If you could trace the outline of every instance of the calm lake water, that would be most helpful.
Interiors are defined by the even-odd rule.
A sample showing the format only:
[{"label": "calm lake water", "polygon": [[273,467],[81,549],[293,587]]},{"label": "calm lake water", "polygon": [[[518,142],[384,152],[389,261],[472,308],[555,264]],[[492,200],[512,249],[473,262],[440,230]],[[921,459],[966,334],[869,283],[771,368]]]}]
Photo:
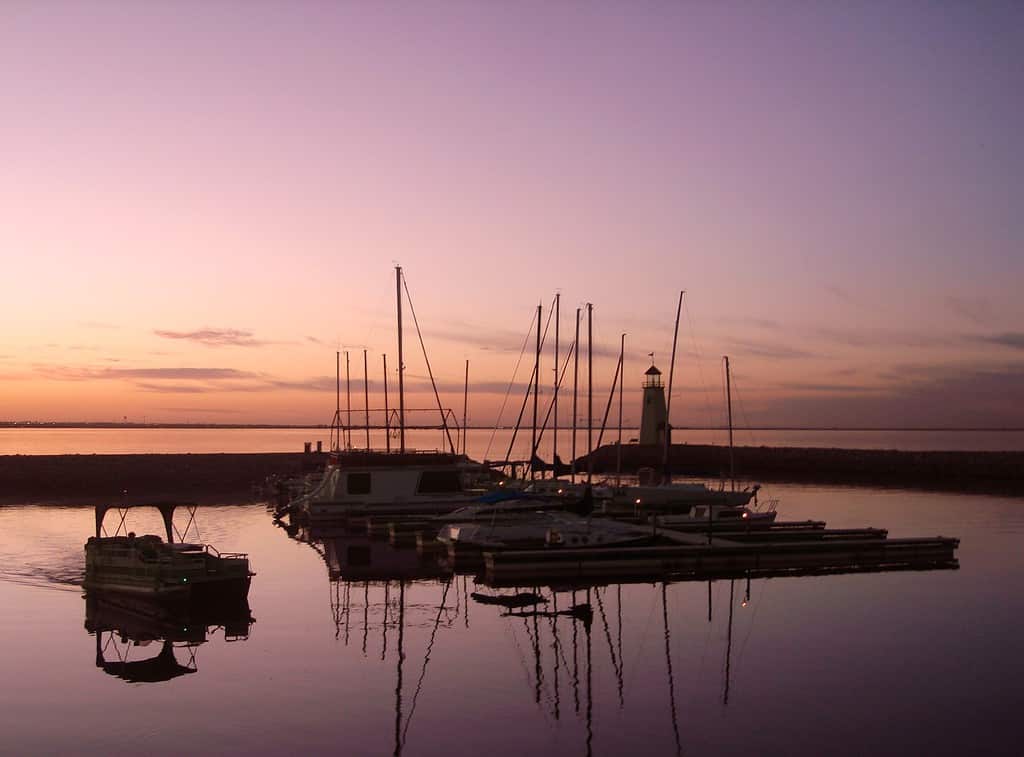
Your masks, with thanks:
[{"label": "calm lake water", "polygon": [[[0,454],[92,454],[259,452],[293,452],[302,450],[304,442],[322,440],[325,449],[330,445],[329,429],[90,429],[2,428],[0,432]],[[792,431],[741,429],[735,432],[736,445],[824,447],[855,449],[953,450],[1024,450],[1024,431],[906,431],[796,430]],[[513,431],[470,429],[465,447],[473,459],[503,459],[511,442],[514,457],[528,458],[531,443],[529,430],[521,430],[513,441]],[[699,430],[679,429],[673,434],[675,442],[697,444],[728,444],[727,433],[721,430]],[[417,448],[445,448],[447,443],[442,431],[409,431],[406,443]],[[562,430],[559,437],[559,457],[566,462],[571,456],[571,432]],[[552,450],[552,433],[549,429],[542,437],[540,453],[549,460]],[[370,446],[383,449],[387,443],[383,431],[372,431]],[[584,454],[588,448],[584,429],[577,434],[577,454]],[[352,445],[366,447],[365,432],[352,432]],[[617,436],[617,430],[608,430],[601,441],[612,442]],[[623,435],[624,442],[637,436],[637,429],[626,429]],[[599,432],[595,429],[592,440],[597,444]]]},{"label": "calm lake water", "polygon": [[[141,644],[102,629],[126,624],[91,612],[77,585],[84,570],[82,545],[94,526],[91,508],[14,506],[0,508],[0,635],[5,685],[0,688],[0,752],[8,754],[74,753],[221,754],[333,753],[426,755],[618,754],[1019,754],[1023,662],[1018,643],[1024,615],[1024,499],[789,485],[770,487],[783,519],[823,518],[833,527],[886,526],[892,536],[958,536],[960,569],[752,580],[726,581],[602,586],[573,592],[562,587],[525,587],[546,597],[545,614],[518,616],[470,597],[489,590],[469,576],[435,579],[414,553],[373,542],[369,569],[402,573],[404,581],[330,573],[330,556],[370,545],[359,535],[306,544],[287,535],[260,505],[201,508],[201,538],[224,550],[248,551],[256,573],[249,595],[252,626],[243,612],[214,620],[231,627],[205,631],[206,643],[172,649],[176,664],[147,670],[187,672],[164,682],[129,682],[120,660],[166,659],[158,638]],[[157,515],[132,512],[136,532],[159,532]],[[552,612],[589,602],[593,620]],[[135,637],[183,634],[172,627],[130,630]]]}]

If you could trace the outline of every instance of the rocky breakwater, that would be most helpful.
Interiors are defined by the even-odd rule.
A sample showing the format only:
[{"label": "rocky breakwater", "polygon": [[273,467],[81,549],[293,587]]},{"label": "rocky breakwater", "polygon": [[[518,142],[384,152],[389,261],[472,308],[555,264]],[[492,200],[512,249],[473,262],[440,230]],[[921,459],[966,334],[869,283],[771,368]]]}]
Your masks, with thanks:
[{"label": "rocky breakwater", "polygon": [[252,485],[262,481],[269,475],[296,475],[323,465],[327,454],[309,453],[265,453],[225,454],[21,455],[0,456],[0,501],[7,503],[42,502],[63,502],[87,504],[122,501],[139,502],[176,499],[205,503],[241,502],[252,498]]},{"label": "rocky breakwater", "polygon": [[[950,491],[1024,495],[1024,452],[929,451],[876,450],[783,447],[737,447],[734,452],[737,475],[746,480],[905,487]],[[729,474],[729,450],[724,446],[675,444],[670,448],[670,468],[673,475],[727,478]],[[636,444],[622,447],[622,471],[632,473],[643,467],[662,468],[663,448]],[[593,452],[593,470],[604,475],[616,471],[616,445],[605,445]],[[587,460],[586,455],[577,461],[578,470],[586,470]]]}]

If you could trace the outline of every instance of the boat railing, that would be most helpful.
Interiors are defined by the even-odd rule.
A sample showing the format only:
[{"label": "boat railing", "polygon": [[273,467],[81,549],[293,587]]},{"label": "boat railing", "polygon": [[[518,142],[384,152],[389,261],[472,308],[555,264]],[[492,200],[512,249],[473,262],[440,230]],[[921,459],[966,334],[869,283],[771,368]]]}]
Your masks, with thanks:
[{"label": "boat railing", "polygon": [[204,547],[206,552],[212,556],[225,559],[247,559],[248,557],[247,553],[229,552],[222,552],[218,550],[211,544],[205,544]]}]

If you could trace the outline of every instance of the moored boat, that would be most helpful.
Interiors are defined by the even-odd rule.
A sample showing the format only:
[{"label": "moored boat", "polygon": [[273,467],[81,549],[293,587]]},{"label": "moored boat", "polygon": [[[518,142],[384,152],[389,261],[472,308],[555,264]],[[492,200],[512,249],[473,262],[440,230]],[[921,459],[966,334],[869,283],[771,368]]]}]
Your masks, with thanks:
[{"label": "moored boat", "polygon": [[96,507],[96,532],[85,544],[86,571],[83,586],[88,591],[100,590],[160,598],[176,598],[188,600],[247,596],[252,575],[247,555],[243,553],[221,553],[209,544],[174,541],[173,515],[176,508],[186,506],[194,516],[195,504],[159,503],[151,505],[159,510],[165,526],[166,541],[159,536],[151,534],[139,536],[128,530],[123,517],[114,536],[103,536],[103,520],[111,506],[126,509],[128,505],[100,505]]},{"label": "moored boat", "polygon": [[290,510],[317,522],[340,520],[353,517],[396,515],[435,515],[449,512],[472,503],[486,491],[477,483],[483,468],[462,455],[434,452],[404,452],[348,451],[334,454],[318,486],[292,503]]}]

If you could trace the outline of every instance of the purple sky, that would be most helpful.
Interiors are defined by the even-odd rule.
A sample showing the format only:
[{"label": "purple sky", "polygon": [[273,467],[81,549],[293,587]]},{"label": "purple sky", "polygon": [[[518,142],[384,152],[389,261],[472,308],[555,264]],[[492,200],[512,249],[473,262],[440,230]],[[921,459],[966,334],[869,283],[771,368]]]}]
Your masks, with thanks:
[{"label": "purple sky", "polygon": [[[1019,3],[663,3],[9,2],[0,7],[0,245],[7,287],[0,301],[0,419],[138,417],[173,420],[184,403],[212,420],[327,421],[332,411],[333,352],[340,345],[394,355],[392,265],[405,266],[435,370],[454,391],[471,359],[476,423],[492,421],[535,306],[562,291],[564,334],[576,305],[595,302],[597,338],[608,352],[625,330],[632,401],[650,350],[666,363],[677,292],[687,289],[677,425],[719,420],[719,355],[731,354],[752,422],[811,425],[1024,425],[1024,208],[1020,188],[1024,170],[1024,6]],[[614,367],[604,357],[595,370],[605,388]]]}]

